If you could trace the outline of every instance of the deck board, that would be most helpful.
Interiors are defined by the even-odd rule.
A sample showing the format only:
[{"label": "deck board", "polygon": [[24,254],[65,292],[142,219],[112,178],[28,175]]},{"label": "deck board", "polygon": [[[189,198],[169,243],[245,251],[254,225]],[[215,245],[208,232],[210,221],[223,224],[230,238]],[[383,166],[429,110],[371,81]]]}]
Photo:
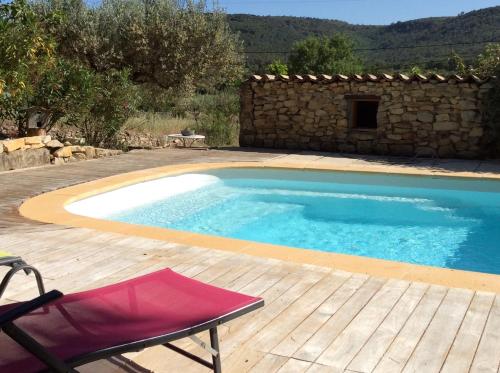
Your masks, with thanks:
[{"label": "deck board", "polygon": [[[65,292],[70,292],[102,286],[167,267],[191,277],[229,289],[263,297],[267,303],[263,309],[224,325],[219,329],[224,372],[343,372],[347,373],[428,372],[498,372],[500,363],[500,296],[490,293],[447,288],[442,286],[373,277],[317,266],[301,264],[118,234],[32,222],[19,215],[17,209],[24,199],[37,194],[119,173],[171,164],[200,162],[286,160],[310,164],[337,162],[341,164],[355,163],[378,166],[384,161],[335,157],[319,154],[309,156],[239,151],[192,151],[167,150],[155,152],[135,152],[114,158],[4,173],[0,173],[0,248],[22,256],[41,270],[48,289],[57,288]],[[203,372],[207,370],[170,351],[158,347],[139,352],[126,354],[124,359],[105,360],[86,365],[80,371],[93,373],[154,372]],[[1,302],[29,299],[37,294],[34,279],[17,273]],[[472,162],[470,168],[500,172],[500,165]],[[191,352],[204,353],[188,339],[176,343]],[[424,163],[405,161],[393,167],[424,167]],[[439,167],[439,161],[433,161],[432,166]],[[199,336],[207,341],[206,333]]]}]

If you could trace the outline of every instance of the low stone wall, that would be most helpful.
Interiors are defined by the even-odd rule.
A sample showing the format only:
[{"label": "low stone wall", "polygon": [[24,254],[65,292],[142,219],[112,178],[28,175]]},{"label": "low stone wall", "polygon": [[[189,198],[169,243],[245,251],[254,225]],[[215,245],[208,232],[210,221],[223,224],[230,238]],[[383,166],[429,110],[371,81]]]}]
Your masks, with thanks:
[{"label": "low stone wall", "polygon": [[[458,76],[444,77],[437,75],[426,77],[421,75],[409,76],[369,75],[348,77],[344,76],[267,76],[254,76],[243,84],[241,90],[240,135],[240,146],[317,150],[368,154],[478,158],[484,155],[487,134],[483,124],[482,99],[491,87],[491,82],[473,77],[462,78]],[[378,111],[376,115],[376,129],[354,128],[352,124],[352,99],[367,97],[378,102]]]},{"label": "low stone wall", "polygon": [[0,141],[0,171],[4,171],[22,168],[39,166],[49,164],[61,164],[83,160],[98,158],[121,154],[122,150],[117,150],[97,148],[90,146],[86,146],[72,145],[68,143],[64,144],[57,140],[51,138],[51,136],[34,136]]}]

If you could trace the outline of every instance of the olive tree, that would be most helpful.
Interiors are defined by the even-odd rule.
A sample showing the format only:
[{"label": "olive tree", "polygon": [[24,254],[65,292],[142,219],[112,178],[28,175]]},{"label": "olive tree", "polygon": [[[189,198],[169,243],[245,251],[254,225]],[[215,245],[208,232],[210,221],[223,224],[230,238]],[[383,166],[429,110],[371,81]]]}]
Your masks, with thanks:
[{"label": "olive tree", "polygon": [[98,71],[104,71],[111,68],[119,70],[129,68],[133,82],[156,85],[164,89],[173,89],[177,91],[192,91],[194,87],[216,86],[241,77],[243,66],[242,45],[237,36],[230,31],[224,14],[217,9],[209,11],[204,1],[148,0],[105,0],[95,8],[88,8],[82,0],[44,0],[37,5],[41,11],[60,11],[63,15],[65,20],[55,35],[59,45],[59,50],[66,58],[76,58]]}]

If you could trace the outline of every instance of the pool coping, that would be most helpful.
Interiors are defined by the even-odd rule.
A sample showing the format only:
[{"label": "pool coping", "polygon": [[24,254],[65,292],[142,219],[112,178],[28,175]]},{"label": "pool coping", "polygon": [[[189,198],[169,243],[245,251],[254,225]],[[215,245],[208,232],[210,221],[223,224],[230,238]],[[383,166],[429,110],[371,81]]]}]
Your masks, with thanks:
[{"label": "pool coping", "polygon": [[266,161],[262,162],[238,162],[183,164],[153,168],[116,175],[52,191],[29,199],[22,204],[19,210],[21,215],[27,218],[41,222],[138,236],[181,244],[195,246],[293,262],[327,267],[374,276],[392,278],[436,284],[445,286],[500,293],[500,275],[427,266],[352,255],[333,253],[255,242],[163,228],[138,225],[93,218],[73,214],[64,209],[67,204],[98,194],[126,186],[169,176],[191,172],[227,168],[257,168],[307,170],[316,171],[368,173],[459,178],[467,178],[500,180],[500,175],[469,172],[443,172],[434,170],[411,168],[393,168],[389,166],[377,166],[318,164],[311,162],[287,162]]}]

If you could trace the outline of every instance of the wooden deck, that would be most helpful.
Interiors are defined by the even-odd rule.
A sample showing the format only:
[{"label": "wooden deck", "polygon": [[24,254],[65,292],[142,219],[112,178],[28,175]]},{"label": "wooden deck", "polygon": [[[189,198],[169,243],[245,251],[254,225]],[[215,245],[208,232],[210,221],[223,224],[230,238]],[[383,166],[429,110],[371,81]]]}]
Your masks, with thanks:
[{"label": "wooden deck", "polygon": [[[278,157],[323,162],[365,162],[369,164],[387,164],[386,160],[325,157],[321,155],[294,155],[230,151],[165,150],[161,151],[132,153],[114,158],[4,173],[0,173],[0,248],[21,255],[28,261],[37,265],[44,275],[47,287],[69,292],[111,283],[168,266],[181,273],[215,285],[263,297],[267,303],[263,309],[223,326],[220,331],[223,368],[225,372],[443,372],[500,372],[500,295],[385,278],[377,278],[320,267],[273,260],[110,233],[31,222],[17,215],[17,207],[26,197],[65,186],[128,171],[176,163],[224,161],[267,160]],[[202,372],[207,370],[163,348],[159,347],[128,355],[123,359],[93,363],[80,370],[84,372]],[[393,160],[395,167],[436,167],[440,169],[498,172],[499,168],[497,163],[420,161],[416,164],[403,160]],[[28,299],[36,294],[34,280],[23,275],[17,275],[7,293],[4,301]],[[200,353],[196,346],[183,341],[179,345]]]}]

